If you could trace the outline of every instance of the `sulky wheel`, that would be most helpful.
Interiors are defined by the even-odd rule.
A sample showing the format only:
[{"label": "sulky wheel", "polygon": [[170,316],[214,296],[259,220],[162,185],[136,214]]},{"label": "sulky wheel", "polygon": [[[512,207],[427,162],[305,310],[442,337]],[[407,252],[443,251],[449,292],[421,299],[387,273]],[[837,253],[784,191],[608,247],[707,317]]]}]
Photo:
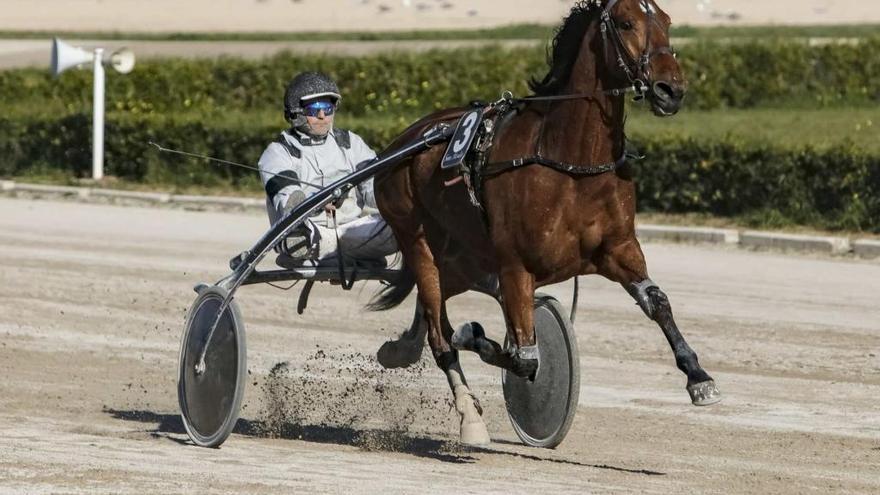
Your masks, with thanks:
[{"label": "sulky wheel", "polygon": [[183,424],[191,440],[199,446],[216,447],[223,443],[232,431],[238,418],[246,377],[246,357],[245,328],[237,304],[232,300],[222,315],[205,354],[204,371],[199,370],[198,365],[210,332],[227,292],[218,286],[203,286],[197,289],[199,294],[189,311],[182,340],[179,362],[178,395]]},{"label": "sulky wheel", "polygon": [[562,442],[570,427],[578,405],[579,389],[579,362],[577,346],[572,324],[558,300],[546,294],[537,294],[534,301],[534,323],[539,352],[539,368],[533,383],[503,370],[502,382],[507,411],[515,431],[524,444],[531,446],[552,449]]}]

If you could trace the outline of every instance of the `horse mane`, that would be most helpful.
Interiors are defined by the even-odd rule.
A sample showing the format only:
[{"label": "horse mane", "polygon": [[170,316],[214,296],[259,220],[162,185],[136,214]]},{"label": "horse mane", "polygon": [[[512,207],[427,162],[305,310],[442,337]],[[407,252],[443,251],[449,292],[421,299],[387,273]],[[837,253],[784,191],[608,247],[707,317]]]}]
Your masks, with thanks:
[{"label": "horse mane", "polygon": [[552,44],[548,47],[547,60],[550,70],[542,81],[532,77],[529,82],[529,87],[537,96],[544,96],[558,94],[569,80],[580,50],[581,43],[589,26],[595,19],[600,10],[597,0],[581,0],[575,4],[569,14],[564,20],[561,26],[556,30]]}]

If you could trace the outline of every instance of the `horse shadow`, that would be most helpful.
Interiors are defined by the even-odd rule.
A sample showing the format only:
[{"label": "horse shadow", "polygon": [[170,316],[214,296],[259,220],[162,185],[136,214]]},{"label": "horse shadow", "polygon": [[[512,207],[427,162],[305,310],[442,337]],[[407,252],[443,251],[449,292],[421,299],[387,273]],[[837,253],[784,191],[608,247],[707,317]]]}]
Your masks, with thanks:
[{"label": "horse shadow", "polygon": [[[239,418],[232,433],[255,438],[273,438],[303,441],[313,443],[357,447],[367,451],[394,452],[455,464],[470,464],[479,461],[473,454],[508,456],[519,459],[545,462],[649,476],[663,476],[667,473],[641,469],[631,469],[601,464],[592,464],[553,457],[548,457],[492,448],[464,446],[454,441],[438,439],[390,430],[354,428],[346,426],[328,425],[305,425],[286,423],[274,428],[270,435],[266,423],[262,421]],[[187,435],[179,414],[165,414],[143,410],[121,410],[105,408],[104,412],[115,419],[140,423],[155,424],[155,428],[146,430],[153,438],[165,438],[183,445],[195,446],[188,438],[179,438],[170,435]],[[493,444],[512,447],[522,447],[519,443],[493,438]]]}]

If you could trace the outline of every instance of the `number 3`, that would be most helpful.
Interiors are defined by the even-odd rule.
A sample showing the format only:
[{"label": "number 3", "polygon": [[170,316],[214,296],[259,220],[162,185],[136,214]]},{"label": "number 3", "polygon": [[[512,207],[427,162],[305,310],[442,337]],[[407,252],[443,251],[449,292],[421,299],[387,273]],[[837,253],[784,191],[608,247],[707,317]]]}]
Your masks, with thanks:
[{"label": "number 3", "polygon": [[453,144],[453,151],[457,153],[461,152],[463,148],[467,145],[470,140],[474,125],[477,120],[477,116],[476,112],[472,112],[467,117],[463,125],[464,133],[461,138]]}]

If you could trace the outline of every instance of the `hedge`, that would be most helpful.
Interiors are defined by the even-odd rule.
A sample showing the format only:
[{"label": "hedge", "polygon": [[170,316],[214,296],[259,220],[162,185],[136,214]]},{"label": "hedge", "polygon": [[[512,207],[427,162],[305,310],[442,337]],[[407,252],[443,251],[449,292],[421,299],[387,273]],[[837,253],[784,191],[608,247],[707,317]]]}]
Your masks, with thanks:
[{"label": "hedge", "polygon": [[[547,69],[544,49],[487,47],[475,49],[436,50],[425,53],[392,53],[363,57],[350,57],[284,54],[258,61],[228,58],[193,60],[174,59],[142,62],[129,76],[109,75],[107,82],[107,108],[132,114],[167,114],[185,111],[228,111],[279,108],[285,84],[298,71],[309,69],[322,70],[332,75],[340,84],[346,112],[356,116],[381,116],[431,112],[435,108],[458,105],[474,99],[495,99],[505,89],[522,96],[528,92],[526,82],[530,76],[543,76]],[[791,104],[803,106],[880,103],[880,38],[871,38],[855,44],[832,44],[816,47],[798,41],[761,41],[741,43],[693,43],[681,47],[679,56],[690,84],[686,105],[695,109],[740,108]],[[45,70],[23,69],[0,72],[0,109],[64,114],[89,110],[91,103],[91,71],[70,71],[54,81]]]},{"label": "hedge", "polygon": [[[631,136],[648,159],[635,164],[640,211],[695,212],[726,216],[746,216],[822,227],[880,232],[880,157],[845,146],[829,150],[817,150],[806,147],[795,149],[745,144],[730,138],[706,142],[665,135]],[[107,122],[106,173],[124,179],[167,186],[220,185],[259,191],[258,174],[246,170],[208,165],[203,161],[161,154],[149,146],[150,141],[253,165],[265,147],[280,130],[274,125],[165,118],[137,118],[111,115]],[[11,177],[61,171],[66,175],[89,176],[91,163],[89,114],[77,114],[59,120],[48,118],[0,119],[0,176]],[[360,123],[352,129],[378,148],[389,142],[404,126],[391,120],[368,125]]]},{"label": "hedge", "polygon": [[866,153],[849,145],[823,150],[804,147],[789,149],[771,146],[746,144],[731,138],[710,142],[670,137],[651,139],[635,136],[647,158],[637,166],[636,179],[640,210],[676,213],[707,213],[712,215],[746,217],[763,226],[796,224],[828,229],[841,229],[880,232],[880,155]]}]

